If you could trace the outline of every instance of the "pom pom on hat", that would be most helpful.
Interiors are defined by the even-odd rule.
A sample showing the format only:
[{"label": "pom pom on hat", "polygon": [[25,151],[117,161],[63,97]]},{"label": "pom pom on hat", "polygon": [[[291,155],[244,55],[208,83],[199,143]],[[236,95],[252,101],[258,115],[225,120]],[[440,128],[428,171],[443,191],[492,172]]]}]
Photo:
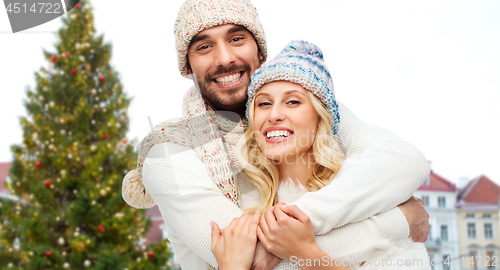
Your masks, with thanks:
[{"label": "pom pom on hat", "polygon": [[145,189],[137,170],[131,170],[125,175],[122,185],[122,196],[126,203],[135,208],[142,209],[152,208],[156,204],[150,195]]},{"label": "pom pom on hat", "polygon": [[281,52],[281,54],[286,53],[292,53],[290,52],[301,54],[308,55],[322,59],[323,59],[323,53],[321,49],[315,45],[306,41],[292,41],[284,47]]},{"label": "pom pom on hat", "polygon": [[338,110],[338,105],[335,99],[333,83],[331,76],[324,62],[322,50],[315,45],[306,41],[290,41],[275,58],[264,64],[258,69],[254,73],[251,78],[251,82],[247,91],[248,98],[246,112],[246,117],[249,118],[249,107],[257,91],[266,83],[277,81],[287,81],[298,84],[310,91],[323,102],[332,116],[333,122],[332,130],[334,135],[338,133],[338,128],[340,120],[340,116]]}]

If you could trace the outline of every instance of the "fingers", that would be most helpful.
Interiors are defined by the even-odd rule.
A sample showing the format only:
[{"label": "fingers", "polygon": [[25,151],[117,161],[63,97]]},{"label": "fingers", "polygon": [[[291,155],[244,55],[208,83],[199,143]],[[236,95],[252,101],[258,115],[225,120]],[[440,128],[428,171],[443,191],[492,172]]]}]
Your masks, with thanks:
[{"label": "fingers", "polygon": [[247,215],[249,214],[244,213],[240,218],[240,220],[238,223],[236,228],[240,230],[242,232],[247,233],[249,232],[250,222],[253,216]]},{"label": "fingers", "polygon": [[221,232],[219,227],[216,222],[212,221],[210,223],[212,227],[212,246],[211,244],[212,251],[214,250],[215,246],[215,245],[220,237],[221,236]]},{"label": "fingers", "polygon": [[257,236],[258,238],[262,243],[265,248],[268,244],[267,238],[266,238],[265,234],[260,226],[258,226],[257,229]]},{"label": "fingers", "polygon": [[252,215],[250,222],[249,229],[248,233],[251,234],[256,234],[257,232],[257,230],[261,216],[259,212],[258,211]]},{"label": "fingers", "polygon": [[[259,225],[259,229],[264,235],[268,235],[270,234],[270,230],[268,225],[267,222],[266,217],[264,214],[260,219]],[[261,240],[261,241],[263,240],[259,237]],[[266,212],[267,214],[267,211]]]},{"label": "fingers", "polygon": [[413,200],[414,198],[418,203],[424,207],[425,207],[424,204],[424,203],[420,198],[413,196],[412,195]]},{"label": "fingers", "polygon": [[280,207],[284,207],[286,207],[287,206],[283,204],[282,206],[281,204],[279,208],[279,206],[277,205],[272,208],[277,221],[278,221],[278,224],[286,222],[286,220],[290,218],[287,214],[285,214]]},{"label": "fingers", "polygon": [[291,216],[298,220],[302,223],[309,223],[310,221],[310,219],[308,215],[303,212],[300,208],[295,205],[289,205],[284,207],[282,206],[281,205],[281,210],[286,214]]},{"label": "fingers", "polygon": [[265,212],[264,217],[267,224],[270,229],[277,227],[276,217],[275,216],[273,210],[273,208],[270,209]]}]

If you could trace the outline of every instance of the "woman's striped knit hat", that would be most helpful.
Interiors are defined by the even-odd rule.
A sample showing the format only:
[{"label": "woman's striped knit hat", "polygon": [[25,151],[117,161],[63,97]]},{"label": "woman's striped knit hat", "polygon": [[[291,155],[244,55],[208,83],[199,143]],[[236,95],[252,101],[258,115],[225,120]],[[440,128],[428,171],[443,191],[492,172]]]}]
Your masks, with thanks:
[{"label": "woman's striped knit hat", "polygon": [[263,58],[262,63],[267,59],[267,45],[264,30],[258,16],[257,10],[250,1],[246,0],[186,0],[180,8],[174,27],[175,40],[178,62],[178,67],[181,75],[186,76],[188,71],[187,62],[187,51],[190,43],[193,37],[204,30],[212,27],[229,24],[239,25],[243,26],[253,34]]},{"label": "woman's striped knit hat", "polygon": [[324,62],[322,50],[315,45],[306,41],[290,41],[276,57],[263,65],[253,73],[247,93],[248,97],[246,112],[246,117],[249,118],[249,107],[257,91],[266,83],[277,81],[289,81],[300,85],[311,92],[325,104],[333,119],[333,125],[332,130],[334,135],[338,133],[338,128],[340,120],[337,103],[335,97],[332,78]]}]

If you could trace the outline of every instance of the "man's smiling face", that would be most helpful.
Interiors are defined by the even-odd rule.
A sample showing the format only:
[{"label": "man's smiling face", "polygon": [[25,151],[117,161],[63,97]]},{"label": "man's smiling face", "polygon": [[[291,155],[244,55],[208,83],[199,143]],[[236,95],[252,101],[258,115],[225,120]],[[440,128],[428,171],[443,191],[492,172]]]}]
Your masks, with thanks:
[{"label": "man's smiling face", "polygon": [[225,110],[235,112],[244,115],[247,94],[246,93],[250,80],[251,75],[260,65],[263,56],[259,53],[257,44],[253,36],[245,27],[229,24],[213,27],[205,30],[196,35],[192,40],[188,50],[189,72],[190,74],[194,73],[202,95],[210,104],[215,110]]}]

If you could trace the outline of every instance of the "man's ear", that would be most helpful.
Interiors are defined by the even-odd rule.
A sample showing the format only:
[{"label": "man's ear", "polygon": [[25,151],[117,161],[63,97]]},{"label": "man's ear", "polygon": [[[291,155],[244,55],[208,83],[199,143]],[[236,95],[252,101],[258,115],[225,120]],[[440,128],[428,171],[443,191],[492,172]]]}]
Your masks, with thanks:
[{"label": "man's ear", "polygon": [[259,52],[259,58],[260,62],[262,62],[264,58],[264,57],[260,51]]}]

